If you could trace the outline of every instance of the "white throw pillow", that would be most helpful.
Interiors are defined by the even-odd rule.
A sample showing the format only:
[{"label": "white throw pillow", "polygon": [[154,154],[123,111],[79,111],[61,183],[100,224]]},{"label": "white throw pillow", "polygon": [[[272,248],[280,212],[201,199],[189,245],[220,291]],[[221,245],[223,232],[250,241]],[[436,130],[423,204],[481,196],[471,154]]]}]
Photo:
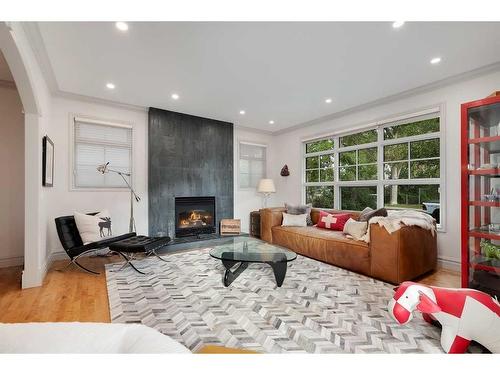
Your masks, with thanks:
[{"label": "white throw pillow", "polygon": [[112,236],[111,222],[111,218],[109,213],[106,209],[94,215],[90,215],[84,214],[78,212],[74,212],[74,216],[77,228],[84,244],[87,244],[93,242],[98,241],[104,238]]},{"label": "white throw pillow", "polygon": [[295,215],[291,214],[283,213],[283,217],[282,226],[287,227],[306,227],[307,225],[307,218],[308,214],[303,214]]},{"label": "white throw pillow", "polygon": [[351,218],[345,223],[344,227],[343,232],[348,235],[350,235],[353,239],[358,240],[363,240],[365,235],[366,235],[368,226],[368,222],[361,222],[354,220]]}]

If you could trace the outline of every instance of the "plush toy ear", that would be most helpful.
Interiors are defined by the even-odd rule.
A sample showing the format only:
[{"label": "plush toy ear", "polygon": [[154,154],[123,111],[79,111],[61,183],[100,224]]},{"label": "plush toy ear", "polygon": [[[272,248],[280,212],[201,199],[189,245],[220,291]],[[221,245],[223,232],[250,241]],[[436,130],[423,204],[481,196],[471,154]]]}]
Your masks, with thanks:
[{"label": "plush toy ear", "polygon": [[419,304],[417,306],[417,310],[423,313],[432,314],[432,313],[436,313],[442,311],[441,308],[424,293],[420,291],[419,292],[420,296],[419,300]]}]

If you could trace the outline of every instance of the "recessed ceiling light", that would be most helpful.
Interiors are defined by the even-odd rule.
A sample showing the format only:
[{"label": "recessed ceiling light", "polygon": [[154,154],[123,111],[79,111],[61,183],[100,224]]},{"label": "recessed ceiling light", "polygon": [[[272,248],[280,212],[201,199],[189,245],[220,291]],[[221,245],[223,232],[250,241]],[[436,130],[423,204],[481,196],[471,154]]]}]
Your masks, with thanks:
[{"label": "recessed ceiling light", "polygon": [[177,100],[179,99],[179,95],[175,93],[174,92],[171,96],[172,99]]},{"label": "recessed ceiling light", "polygon": [[405,21],[395,21],[392,25],[393,28],[398,28],[402,27],[405,23]]},{"label": "recessed ceiling light", "polygon": [[332,103],[332,99],[331,98],[327,98],[326,100],[325,98],[325,103],[329,104]]},{"label": "recessed ceiling light", "polygon": [[273,125],[274,124],[274,120],[270,120],[269,123],[269,124]]},{"label": "recessed ceiling light", "polygon": [[439,57],[434,57],[436,58],[432,58],[430,61],[431,64],[437,64],[441,62],[441,58]]},{"label": "recessed ceiling light", "polygon": [[127,31],[128,29],[129,28],[127,23],[125,22],[120,21],[115,23],[116,28],[120,30],[121,31]]},{"label": "recessed ceiling light", "polygon": [[106,86],[108,89],[115,89],[115,85],[112,83],[107,83]]},{"label": "recessed ceiling light", "polygon": [[240,115],[244,115],[246,113],[245,110],[241,110],[239,111]]}]

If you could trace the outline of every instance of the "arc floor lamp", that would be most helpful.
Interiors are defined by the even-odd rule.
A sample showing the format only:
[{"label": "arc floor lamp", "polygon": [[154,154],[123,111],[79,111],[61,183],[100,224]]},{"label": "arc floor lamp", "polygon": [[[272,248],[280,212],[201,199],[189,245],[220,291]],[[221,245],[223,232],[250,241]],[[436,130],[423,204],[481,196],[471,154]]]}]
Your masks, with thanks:
[{"label": "arc floor lamp", "polygon": [[131,195],[130,202],[130,213],[129,232],[135,232],[136,228],[134,216],[134,199],[137,203],[142,199],[137,195],[132,187],[125,177],[131,177],[131,173],[127,173],[119,171],[109,168],[109,161],[105,164],[100,165],[97,167],[97,171],[103,174],[110,173],[114,173],[119,175],[124,181],[127,186],[130,190]]}]

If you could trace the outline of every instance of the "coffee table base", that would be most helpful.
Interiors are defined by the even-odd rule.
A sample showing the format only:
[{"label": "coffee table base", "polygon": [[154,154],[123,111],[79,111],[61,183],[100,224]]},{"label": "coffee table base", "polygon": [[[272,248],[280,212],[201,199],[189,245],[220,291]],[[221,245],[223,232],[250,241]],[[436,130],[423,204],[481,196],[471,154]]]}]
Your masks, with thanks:
[{"label": "coffee table base", "polygon": [[[249,263],[254,263],[252,262],[240,262],[236,261],[222,260],[223,265],[226,269],[224,276],[223,282],[224,286],[228,287],[233,281],[237,279],[242,272],[247,268]],[[266,262],[266,264],[270,265],[273,270],[277,286],[281,287],[285,278],[287,269],[287,262]],[[235,271],[230,271],[237,263],[241,263],[240,264]]]}]

